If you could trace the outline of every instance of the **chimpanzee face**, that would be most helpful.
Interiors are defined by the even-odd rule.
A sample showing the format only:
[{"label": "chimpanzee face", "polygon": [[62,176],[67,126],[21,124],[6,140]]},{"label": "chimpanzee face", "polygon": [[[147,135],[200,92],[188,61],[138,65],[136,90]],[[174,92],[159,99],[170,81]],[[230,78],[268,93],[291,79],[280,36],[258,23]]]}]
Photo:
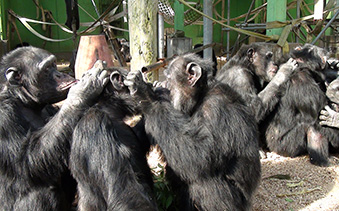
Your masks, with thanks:
[{"label": "chimpanzee face", "polygon": [[22,47],[11,52],[4,56],[1,62],[1,72],[4,72],[7,81],[6,84],[7,88],[13,91],[17,95],[24,96],[27,101],[39,104],[53,103],[66,99],[69,88],[77,81],[74,78],[66,74],[57,71],[55,56],[46,51],[45,50],[33,47]]},{"label": "chimpanzee face", "polygon": [[268,82],[272,80],[272,79],[275,75],[278,69],[278,67],[275,63],[273,59],[273,52],[268,50],[268,48],[264,46],[262,46],[262,47],[254,49],[255,48],[249,48],[248,53],[248,55],[254,66],[255,72],[257,76],[266,82]]},{"label": "chimpanzee face", "polygon": [[243,45],[239,50],[237,54],[237,56],[240,62],[245,66],[255,72],[253,73],[258,76],[262,81],[269,82],[275,75],[278,69],[278,67],[275,63],[273,57],[273,53],[264,44],[253,43],[249,45]]}]

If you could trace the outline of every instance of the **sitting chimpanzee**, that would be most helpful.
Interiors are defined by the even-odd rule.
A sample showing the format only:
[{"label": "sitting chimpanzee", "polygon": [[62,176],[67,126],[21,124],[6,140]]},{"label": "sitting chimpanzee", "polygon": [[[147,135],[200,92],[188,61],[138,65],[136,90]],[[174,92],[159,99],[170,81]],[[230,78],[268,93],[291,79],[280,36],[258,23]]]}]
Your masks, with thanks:
[{"label": "sitting chimpanzee", "polygon": [[[75,85],[75,79],[57,71],[55,56],[44,50],[32,47],[23,47],[12,51],[2,58],[0,66],[1,77],[4,84],[0,94],[0,141],[1,145],[0,162],[0,202],[1,210],[33,210],[37,211],[56,210],[69,210],[74,199],[75,187],[70,186],[71,179],[67,166],[71,137],[73,130],[85,109],[94,102],[95,98],[101,93],[106,82],[106,72],[102,71],[102,64],[98,63]],[[44,108],[49,105],[66,98],[61,108],[52,118]]]},{"label": "sitting chimpanzee", "polygon": [[328,103],[325,94],[325,76],[323,71],[326,66],[327,53],[324,49],[308,44],[291,51],[290,56],[299,62],[297,70],[293,72],[289,80],[285,83],[280,91],[281,98],[279,103],[275,110],[270,114],[264,122],[263,129],[263,135],[269,149],[270,150],[285,156],[294,157],[308,152],[311,163],[321,166],[326,166],[329,164],[328,159],[328,148],[329,142],[338,142],[338,136],[334,137],[330,128],[321,127],[318,123],[318,117],[321,110]]},{"label": "sitting chimpanzee", "polygon": [[239,95],[228,86],[215,80],[213,76],[213,63],[208,60],[204,60],[193,54],[189,54],[178,57],[171,62],[165,72],[170,95],[160,95],[153,91],[152,85],[145,83],[140,72],[131,71],[124,83],[129,87],[131,93],[140,104],[142,112],[145,116],[145,129],[154,138],[161,148],[168,164],[177,177],[179,184],[183,183],[180,195],[186,197],[185,204],[180,205],[180,210],[191,210],[195,208],[199,210],[250,210],[252,196],[259,182],[261,169],[260,165],[258,145],[258,134],[255,120]]},{"label": "sitting chimpanzee", "polygon": [[233,88],[242,96],[246,103],[251,109],[256,118],[257,122],[261,120],[271,111],[277,103],[279,99],[277,95],[280,85],[286,81],[292,72],[296,69],[297,65],[296,61],[292,59],[278,69],[277,65],[273,62],[273,54],[264,43],[253,43],[249,45],[243,45],[239,50],[217,73],[217,79],[227,84]]},{"label": "sitting chimpanzee", "polygon": [[152,199],[152,188],[153,184],[150,170],[147,163],[146,156],[151,143],[139,139],[130,127],[124,123],[124,119],[135,114],[136,110],[134,106],[136,104],[131,97],[128,89],[123,83],[124,79],[127,75],[128,71],[121,68],[111,68],[111,83],[107,84],[102,95],[97,103],[88,110],[79,122],[74,131],[70,159],[70,165],[71,171],[78,183],[79,201],[78,208],[82,210],[157,210],[154,199]]}]

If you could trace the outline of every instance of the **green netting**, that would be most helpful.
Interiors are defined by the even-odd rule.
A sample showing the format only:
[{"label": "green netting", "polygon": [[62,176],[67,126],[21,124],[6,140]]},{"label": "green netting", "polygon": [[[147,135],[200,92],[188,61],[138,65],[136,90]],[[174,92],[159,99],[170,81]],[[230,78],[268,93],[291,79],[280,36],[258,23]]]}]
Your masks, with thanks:
[{"label": "green netting", "polygon": [[[164,16],[164,21],[169,24],[174,25],[174,18],[175,12],[171,6],[172,4],[173,6],[173,0],[158,0],[158,4],[159,12],[160,13]],[[184,26],[189,25],[200,19],[202,16],[196,12],[190,9],[188,9],[184,14]],[[203,11],[203,9],[199,2],[193,6],[197,9],[200,11]]]}]

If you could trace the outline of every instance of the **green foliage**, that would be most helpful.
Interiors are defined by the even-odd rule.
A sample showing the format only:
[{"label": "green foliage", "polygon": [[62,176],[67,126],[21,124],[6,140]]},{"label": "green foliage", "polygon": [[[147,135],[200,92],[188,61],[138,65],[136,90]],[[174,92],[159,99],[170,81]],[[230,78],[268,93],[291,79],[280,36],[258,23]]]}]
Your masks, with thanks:
[{"label": "green foliage", "polygon": [[[158,167],[152,169],[153,174],[154,186],[154,190],[158,207],[159,211],[176,210],[174,201],[175,197],[174,193],[173,193],[165,176],[165,170],[163,166],[159,164],[158,163]],[[160,168],[160,171],[155,169]]]}]

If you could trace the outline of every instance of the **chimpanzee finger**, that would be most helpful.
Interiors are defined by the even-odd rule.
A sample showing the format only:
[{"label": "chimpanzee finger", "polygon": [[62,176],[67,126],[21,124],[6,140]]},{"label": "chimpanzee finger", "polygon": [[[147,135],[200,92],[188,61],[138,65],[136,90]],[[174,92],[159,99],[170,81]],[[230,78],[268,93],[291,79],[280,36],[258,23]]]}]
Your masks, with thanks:
[{"label": "chimpanzee finger", "polygon": [[334,115],[336,112],[333,110],[327,105],[326,104],[325,108],[329,115]]},{"label": "chimpanzee finger", "polygon": [[322,115],[327,115],[328,117],[329,113],[327,110],[321,110],[320,113]]},{"label": "chimpanzee finger", "polygon": [[327,120],[328,119],[328,115],[320,115],[319,118],[321,120]]},{"label": "chimpanzee finger", "polygon": [[102,70],[100,73],[99,71],[100,75],[98,77],[99,80],[103,80],[108,77],[109,77],[107,70]]},{"label": "chimpanzee finger", "polygon": [[319,124],[322,125],[328,125],[328,122],[326,121],[320,121]]}]

